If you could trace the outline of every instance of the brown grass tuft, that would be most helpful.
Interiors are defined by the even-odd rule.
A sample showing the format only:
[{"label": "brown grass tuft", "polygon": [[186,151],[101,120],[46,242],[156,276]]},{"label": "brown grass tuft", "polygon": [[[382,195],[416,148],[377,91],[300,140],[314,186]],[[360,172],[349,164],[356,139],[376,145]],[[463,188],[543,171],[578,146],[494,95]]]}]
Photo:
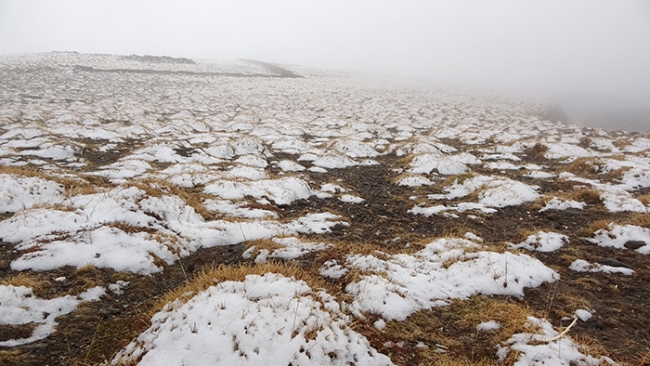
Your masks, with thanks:
[{"label": "brown grass tuft", "polygon": [[569,172],[579,175],[592,175],[598,172],[600,168],[600,162],[597,158],[589,157],[580,157],[575,160],[564,168],[563,170]]},{"label": "brown grass tuft", "polygon": [[547,146],[543,144],[538,142],[533,146],[525,151],[525,154],[529,157],[536,160],[542,160],[546,159],[545,154],[548,150]]},{"label": "brown grass tuft", "polygon": [[270,261],[265,263],[250,265],[220,265],[219,267],[205,270],[198,274],[189,282],[165,294],[159,298],[151,309],[144,314],[148,320],[156,313],[162,309],[165,305],[178,299],[185,302],[198,293],[220,282],[227,281],[243,281],[247,275],[263,275],[267,273],[278,273],[287,277],[305,281],[312,289],[325,288],[328,286],[321,277],[313,275],[294,264],[290,263]]},{"label": "brown grass tuft", "polygon": [[577,201],[581,201],[593,205],[603,203],[600,197],[600,193],[598,190],[591,188],[584,188],[575,190],[569,194],[565,198]]},{"label": "brown grass tuft", "polygon": [[151,178],[146,178],[129,182],[129,185],[141,189],[146,192],[147,195],[159,198],[165,195],[174,195],[179,197],[184,200],[186,204],[194,209],[196,213],[197,213],[206,219],[210,218],[214,215],[208,211],[203,204],[203,195],[195,189],[186,189],[164,180]]},{"label": "brown grass tuft", "polygon": [[157,230],[149,227],[145,227],[137,226],[132,225],[123,221],[116,221],[110,222],[105,224],[104,226],[115,228],[127,233],[131,234],[141,232],[146,232],[152,234],[157,233]]},{"label": "brown grass tuft", "polygon": [[614,222],[610,220],[597,220],[582,229],[578,230],[576,234],[580,236],[592,236],[596,231],[601,230],[608,230],[610,224]]},{"label": "brown grass tuft", "polygon": [[11,285],[16,286],[24,286],[33,289],[34,293],[38,296],[46,287],[46,283],[42,280],[35,276],[25,273],[20,273],[4,279],[0,283],[2,285],[7,286]]},{"label": "brown grass tuft", "polygon": [[647,205],[646,206],[650,204],[650,194],[642,194],[640,195],[639,195],[635,198],[637,199],[645,205]]},{"label": "brown grass tuft", "polygon": [[468,172],[464,173],[448,177],[442,183],[443,186],[450,186],[456,183],[460,185],[461,184],[462,184],[467,180],[475,177],[475,174],[471,172]]},{"label": "brown grass tuft", "polygon": [[617,223],[621,225],[633,225],[642,227],[650,229],[650,214],[646,213],[634,213],[629,216],[627,220],[617,220]]},{"label": "brown grass tuft", "polygon": [[[521,303],[481,295],[472,297],[467,300],[456,300],[449,306],[418,311],[403,321],[389,321],[383,330],[377,330],[371,323],[375,320],[369,315],[367,320],[359,320],[355,328],[366,336],[374,347],[386,354],[397,364],[406,365],[437,365],[448,366],[471,365],[499,365],[494,357],[496,344],[504,342],[515,333],[531,331],[525,327],[528,315],[535,315],[533,311]],[[495,319],[502,325],[499,330],[480,332],[475,329],[479,323]],[[511,352],[504,364],[513,364],[517,358],[517,352]],[[427,347],[415,347],[419,343],[423,344]]]},{"label": "brown grass tuft", "polygon": [[277,243],[270,239],[258,239],[260,240],[247,241],[245,247],[245,251],[250,249],[250,248],[254,247],[254,250],[252,254],[251,259],[255,259],[259,254],[260,250],[268,250],[270,254],[279,249],[284,248],[282,245]]}]

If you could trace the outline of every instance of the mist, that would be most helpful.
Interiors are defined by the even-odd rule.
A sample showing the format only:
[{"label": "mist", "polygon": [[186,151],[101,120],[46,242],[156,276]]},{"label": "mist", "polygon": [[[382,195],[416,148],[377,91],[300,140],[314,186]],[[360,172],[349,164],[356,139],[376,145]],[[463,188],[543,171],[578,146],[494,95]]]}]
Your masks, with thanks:
[{"label": "mist", "polygon": [[314,1],[284,0],[271,2],[258,0],[218,1],[94,1],[0,0],[0,54],[60,51],[94,53],[163,55],[204,59],[247,59],[401,78],[443,87],[487,89],[535,96],[557,103],[565,112],[570,122],[612,129],[644,131],[650,128],[650,1],[609,1],[597,0],[524,2],[511,0],[499,1],[415,1],[404,3],[389,1]]}]

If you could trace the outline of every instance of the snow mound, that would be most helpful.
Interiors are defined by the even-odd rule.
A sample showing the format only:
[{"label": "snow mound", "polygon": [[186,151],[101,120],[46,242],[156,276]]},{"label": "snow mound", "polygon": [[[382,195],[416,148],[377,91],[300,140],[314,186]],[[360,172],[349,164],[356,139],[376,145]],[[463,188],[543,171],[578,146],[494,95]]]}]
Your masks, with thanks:
[{"label": "snow mound", "polygon": [[15,212],[25,208],[29,208],[39,204],[49,204],[60,203],[63,199],[63,189],[58,183],[40,178],[36,177],[22,177],[6,174],[0,174],[0,187],[3,187],[0,191],[0,212]]},{"label": "snow mound", "polygon": [[520,205],[527,202],[532,202],[540,196],[536,191],[537,186],[530,186],[521,182],[506,178],[487,176],[478,176],[466,179],[461,183],[457,180],[450,186],[445,188],[446,194],[437,194],[429,195],[429,199],[447,199],[447,200],[465,197],[477,191],[479,192],[478,197],[479,202],[487,207],[494,207],[499,208],[509,206]]},{"label": "snow mound", "polygon": [[250,182],[238,182],[227,180],[215,182],[206,186],[203,191],[208,194],[213,194],[221,197],[225,199],[241,199],[246,196],[250,196],[256,198],[267,198],[275,203],[279,205],[287,205],[296,200],[307,199],[314,193],[306,182],[301,179],[293,177],[286,177],[275,180],[261,180]]},{"label": "snow mound", "polygon": [[114,358],[113,363],[139,361],[139,365],[185,364],[202,365],[334,365],[354,363],[360,365],[392,365],[390,359],[374,350],[364,337],[349,327],[351,319],[342,313],[336,300],[324,291],[313,292],[307,283],[277,274],[269,273],[262,276],[249,274],[243,282],[228,281],[217,284],[198,294],[185,303],[178,300],[167,305],[152,318],[152,325]]},{"label": "snow mound", "polygon": [[[67,265],[81,267],[90,264],[98,267],[145,274],[160,272],[163,268],[157,263],[160,259],[169,265],[203,247],[234,244],[249,240],[268,238],[278,235],[293,235],[299,233],[327,233],[335,225],[348,225],[342,221],[333,221],[340,217],[330,213],[312,213],[286,223],[256,218],[265,210],[236,212],[252,218],[251,222],[220,220],[205,222],[203,218],[180,197],[172,195],[150,196],[142,189],[131,187],[116,189],[102,193],[70,197],[64,202],[69,205],[58,209],[30,209],[1,222],[0,229],[4,240],[18,243],[16,249],[27,252],[11,263],[12,270],[51,270]],[[217,209],[225,206],[216,204]],[[228,211],[232,206],[225,205]]]},{"label": "snow mound", "polygon": [[479,245],[468,240],[443,238],[436,240],[414,255],[398,254],[382,259],[372,255],[352,255],[347,258],[348,265],[374,274],[363,275],[360,281],[350,283],[345,290],[355,297],[356,306],[365,311],[381,312],[384,318],[389,319],[403,320],[415,311],[432,307],[446,305],[446,300],[457,298],[464,299],[476,294],[522,296],[524,287],[536,287],[545,282],[553,282],[559,279],[559,275],[539,261],[526,255],[520,255],[482,251],[466,253],[466,249],[478,249]]},{"label": "snow mound", "polygon": [[469,170],[468,164],[480,164],[481,161],[469,153],[462,153],[454,155],[448,155],[440,153],[434,153],[432,154],[424,154],[416,156],[410,163],[410,172],[418,174],[428,174],[435,170],[440,174],[447,175],[455,175],[464,173]]}]

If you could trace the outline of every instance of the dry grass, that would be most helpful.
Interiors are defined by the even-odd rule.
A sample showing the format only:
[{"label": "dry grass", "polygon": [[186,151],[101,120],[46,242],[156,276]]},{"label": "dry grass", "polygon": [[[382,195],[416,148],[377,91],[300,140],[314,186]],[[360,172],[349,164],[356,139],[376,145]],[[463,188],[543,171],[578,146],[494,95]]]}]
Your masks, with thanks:
[{"label": "dry grass", "polygon": [[632,225],[650,229],[650,214],[646,213],[632,213],[624,217],[622,217],[610,220],[598,220],[591,223],[591,224],[576,232],[577,236],[592,236],[596,231],[603,230],[608,231],[611,224],[624,225]]},{"label": "dry grass", "polygon": [[38,296],[47,287],[45,282],[41,279],[33,275],[25,273],[19,273],[19,274],[11,276],[0,281],[0,284],[6,286],[12,285],[17,287],[20,286],[24,286],[33,289],[34,293]]},{"label": "dry grass", "polygon": [[213,214],[207,210],[203,204],[203,196],[200,192],[195,190],[185,189],[170,182],[160,179],[146,178],[129,182],[126,186],[132,186],[141,189],[146,192],[147,195],[159,198],[165,195],[174,195],[179,197],[184,200],[187,205],[191,207],[200,215],[204,218],[209,218],[213,216]]},{"label": "dry grass", "polygon": [[65,190],[67,195],[73,196],[74,195],[96,193],[99,188],[109,186],[107,180],[101,177],[90,175],[68,176],[63,176],[50,174],[40,169],[29,167],[20,167],[0,165],[0,174],[18,175],[17,176],[38,178],[53,181],[61,185]]},{"label": "dry grass", "polygon": [[22,167],[12,166],[0,165],[0,174],[16,175],[26,177],[35,177],[45,179],[51,179],[50,175],[39,169],[31,167]]},{"label": "dry grass", "polygon": [[148,319],[163,308],[166,304],[177,300],[186,301],[198,293],[220,282],[227,281],[244,281],[247,275],[263,275],[267,273],[276,273],[281,274],[287,277],[305,281],[312,289],[325,288],[328,286],[322,278],[303,270],[295,264],[271,261],[269,262],[251,265],[220,265],[219,267],[205,270],[198,274],[189,282],[165,294],[159,298],[151,309],[144,314]]},{"label": "dry grass", "polygon": [[[501,299],[496,299],[486,296],[476,296],[464,301],[456,300],[450,306],[419,311],[411,315],[404,321],[388,321],[386,328],[380,331],[371,325],[375,320],[370,313],[366,322],[359,321],[355,329],[361,332],[383,353],[388,354],[396,364],[407,365],[439,365],[448,366],[471,365],[496,365],[494,345],[504,342],[515,333],[531,330],[525,327],[527,316],[534,315],[533,311],[523,304]],[[501,325],[501,329],[483,332],[476,331],[477,325],[488,320],[497,320]],[[510,364],[516,361],[517,353],[513,352],[503,363]],[[419,343],[426,345],[426,347],[415,347]]]},{"label": "dry grass", "polygon": [[599,159],[591,157],[581,157],[578,158],[568,165],[564,167],[563,171],[570,172],[579,175],[592,175],[598,173],[601,167],[600,166],[601,163]]},{"label": "dry grass", "polygon": [[442,182],[442,186],[446,187],[454,184],[458,184],[461,185],[467,180],[475,177],[475,174],[471,172],[467,172],[465,173],[464,173],[448,177]]},{"label": "dry grass", "polygon": [[630,215],[628,219],[623,222],[616,222],[621,225],[625,225],[626,224],[638,226],[650,229],[650,214],[646,213],[632,213],[634,214]]},{"label": "dry grass", "polygon": [[570,291],[561,291],[555,295],[552,308],[551,313],[559,319],[561,319],[565,317],[572,318],[576,310],[581,309],[591,309],[592,307],[589,301],[582,297],[575,295]]},{"label": "dry grass", "polygon": [[88,183],[90,184],[76,186],[66,190],[66,194],[69,196],[89,195],[93,194],[98,193],[102,191],[102,186],[94,185],[96,184]]},{"label": "dry grass", "polygon": [[582,202],[593,205],[599,204],[603,203],[600,197],[600,193],[598,190],[591,188],[580,188],[582,189],[577,189],[565,195],[560,198],[565,198],[571,200]]},{"label": "dry grass", "polygon": [[112,221],[114,222],[109,222],[103,225],[105,226],[118,229],[126,233],[133,234],[133,233],[146,232],[152,234],[157,233],[157,230],[149,227],[135,226],[123,221]]},{"label": "dry grass", "polygon": [[517,237],[516,242],[515,244],[520,243],[528,239],[529,236],[534,236],[538,234],[542,230],[519,229],[517,233]]},{"label": "dry grass", "polygon": [[573,284],[582,288],[589,291],[598,291],[601,287],[602,286],[600,281],[594,278],[590,277],[581,277],[573,281]]},{"label": "dry grass", "polygon": [[464,327],[471,328],[475,328],[479,323],[495,320],[501,324],[501,328],[495,331],[494,342],[504,342],[514,334],[526,331],[527,316],[535,315],[533,310],[529,308],[523,303],[514,302],[504,299],[496,299],[484,296],[476,296],[467,301],[456,301],[452,306],[452,310],[458,318],[458,324]]},{"label": "dry grass", "polygon": [[619,182],[623,180],[623,177],[626,172],[632,169],[631,167],[621,167],[623,168],[616,169],[602,175],[602,178],[614,182],[614,181],[618,181]]},{"label": "dry grass", "polygon": [[400,251],[386,247],[370,243],[329,240],[326,242],[332,246],[320,252],[316,261],[320,263],[330,260],[338,260],[342,261],[347,255],[372,255],[382,259],[388,259],[390,255],[400,253]]},{"label": "dry grass", "polygon": [[251,255],[251,259],[255,259],[259,254],[261,250],[267,250],[270,254],[279,249],[284,248],[282,245],[277,243],[270,239],[261,239],[259,240],[247,241],[245,245],[245,251],[249,249],[255,247]]},{"label": "dry grass", "polygon": [[645,205],[647,205],[646,206],[650,204],[650,194],[642,194],[637,196],[636,195],[636,200],[637,199]]},{"label": "dry grass", "polygon": [[33,354],[29,352],[24,352],[19,349],[11,349],[6,349],[0,350],[0,364],[3,365],[10,366],[17,365],[15,366],[30,364],[36,364],[38,358]]},{"label": "dry grass", "polygon": [[545,155],[548,150],[547,146],[543,144],[538,142],[533,146],[525,151],[525,154],[530,158],[536,160],[542,160],[546,159]]},{"label": "dry grass", "polygon": [[94,271],[96,269],[95,268],[94,264],[90,263],[89,263],[85,265],[85,266],[77,268],[75,271],[75,275],[79,276],[83,276]]},{"label": "dry grass", "polygon": [[610,224],[614,221],[608,220],[598,220],[593,222],[589,225],[577,231],[576,234],[579,236],[592,236],[596,231],[601,230],[608,230]]}]

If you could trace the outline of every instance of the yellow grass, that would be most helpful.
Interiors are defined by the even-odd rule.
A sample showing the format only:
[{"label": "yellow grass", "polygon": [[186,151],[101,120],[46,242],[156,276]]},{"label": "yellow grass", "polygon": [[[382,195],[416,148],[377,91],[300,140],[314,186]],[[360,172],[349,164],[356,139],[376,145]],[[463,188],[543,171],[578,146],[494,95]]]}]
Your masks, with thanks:
[{"label": "yellow grass", "polygon": [[227,281],[243,281],[247,275],[263,275],[267,273],[278,273],[287,277],[305,281],[312,289],[325,288],[328,286],[321,277],[313,275],[294,264],[282,262],[269,262],[251,265],[221,265],[215,268],[205,270],[198,274],[190,281],[163,295],[145,315],[149,318],[162,309],[166,304],[178,299],[185,302],[198,293],[220,282]]},{"label": "yellow grass", "polygon": [[12,285],[17,287],[20,286],[24,286],[30,288],[32,288],[35,294],[39,293],[46,287],[46,283],[41,279],[29,274],[23,273],[19,273],[19,274],[11,276],[7,278],[0,281],[0,284],[6,286]]}]

